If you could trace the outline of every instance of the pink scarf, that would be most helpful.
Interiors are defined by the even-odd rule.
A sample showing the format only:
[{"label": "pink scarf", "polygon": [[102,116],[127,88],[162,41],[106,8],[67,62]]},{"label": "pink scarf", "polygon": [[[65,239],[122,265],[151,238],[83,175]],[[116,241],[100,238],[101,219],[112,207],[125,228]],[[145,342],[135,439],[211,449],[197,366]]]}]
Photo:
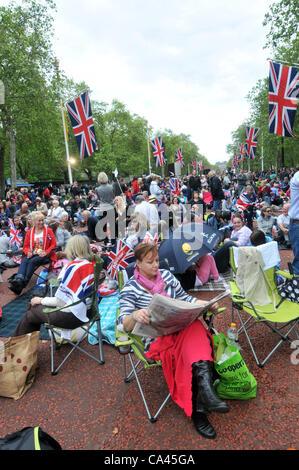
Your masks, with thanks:
[{"label": "pink scarf", "polygon": [[153,295],[155,294],[159,294],[164,296],[171,297],[165,292],[164,287],[164,281],[159,270],[157,274],[155,281],[151,281],[145,277],[139,272],[138,268],[135,268],[134,273],[135,280],[143,287],[147,290]]}]

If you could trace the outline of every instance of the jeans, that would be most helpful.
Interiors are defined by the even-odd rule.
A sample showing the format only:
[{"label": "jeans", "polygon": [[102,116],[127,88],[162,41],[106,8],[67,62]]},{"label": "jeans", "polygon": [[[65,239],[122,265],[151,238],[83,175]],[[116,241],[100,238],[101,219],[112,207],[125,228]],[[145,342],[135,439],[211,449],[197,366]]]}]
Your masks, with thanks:
[{"label": "jeans", "polygon": [[299,274],[299,224],[297,223],[293,223],[291,222],[289,226],[289,234],[292,245],[292,249],[294,254],[294,258],[292,264],[294,274]]},{"label": "jeans", "polygon": [[35,270],[41,265],[46,263],[49,259],[48,255],[44,257],[40,257],[36,255],[35,255],[30,258],[28,258],[25,256],[23,257],[19,268],[16,277],[16,279],[22,279],[26,285],[27,284],[28,284]]},{"label": "jeans", "polygon": [[213,203],[213,210],[221,210],[221,202],[223,201],[219,200],[214,200]]}]

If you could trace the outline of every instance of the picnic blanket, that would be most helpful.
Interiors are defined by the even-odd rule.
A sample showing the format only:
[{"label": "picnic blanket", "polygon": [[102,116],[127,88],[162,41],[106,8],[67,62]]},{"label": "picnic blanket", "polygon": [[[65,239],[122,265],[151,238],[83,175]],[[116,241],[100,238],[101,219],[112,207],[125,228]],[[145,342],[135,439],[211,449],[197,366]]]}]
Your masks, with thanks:
[{"label": "picnic blanket", "polygon": [[222,273],[217,281],[213,280],[208,281],[208,282],[201,286],[196,287],[192,289],[189,290],[195,292],[202,291],[225,291],[229,289],[230,288],[229,281],[231,277],[231,274],[229,270],[228,272],[224,273]]},{"label": "picnic blanket", "polygon": [[[99,304],[99,313],[101,317],[100,323],[101,327],[102,339],[109,344],[115,344],[115,327],[117,310],[119,307],[119,290],[109,295],[103,296]],[[90,344],[96,344],[99,342],[92,335],[88,335],[88,340]],[[93,334],[98,335],[97,324],[95,323],[90,330]]]},{"label": "picnic blanket", "polygon": [[[29,290],[12,301],[2,307],[2,319],[0,323],[0,337],[10,337],[14,331],[20,320],[24,314],[27,308],[28,304],[30,300],[35,294],[36,290],[34,288]],[[49,336],[47,331],[42,324],[40,332],[40,340],[49,340]]]}]

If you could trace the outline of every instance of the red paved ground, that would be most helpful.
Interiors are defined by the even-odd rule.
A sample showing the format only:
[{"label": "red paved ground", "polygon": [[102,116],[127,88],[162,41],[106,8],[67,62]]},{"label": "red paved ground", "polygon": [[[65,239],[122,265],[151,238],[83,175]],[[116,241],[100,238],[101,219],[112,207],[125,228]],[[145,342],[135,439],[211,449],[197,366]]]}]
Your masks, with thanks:
[{"label": "red paved ground", "polygon": [[[181,409],[170,400],[155,424],[150,423],[147,418],[135,383],[125,384],[122,378],[122,358],[113,346],[104,344],[105,364],[101,366],[79,353],[72,357],[56,376],[50,375],[50,355],[49,342],[40,341],[38,357],[38,368],[34,384],[18,402],[8,398],[0,398],[1,413],[0,428],[0,438],[24,427],[38,425],[58,440],[64,450],[93,450],[97,449],[116,450],[138,449],[155,450],[212,450],[216,449],[243,450],[281,449],[298,448],[298,365],[292,365],[290,360],[291,350],[289,344],[284,344],[262,370],[258,368],[243,337],[241,341],[243,358],[258,381],[258,398],[247,401],[229,401],[231,411],[225,415],[210,414],[210,419],[217,431],[217,437],[214,441],[206,440],[199,436]],[[167,392],[167,389],[161,369],[145,373],[145,389],[154,408]],[[219,332],[226,332],[231,316],[230,302],[227,298],[222,304],[229,308],[221,317],[216,319],[215,326]],[[1,305],[4,305],[15,297],[8,289],[6,280],[14,271],[8,270],[3,273],[4,282],[0,284]],[[256,333],[260,341],[258,350],[262,351],[273,344],[273,335],[267,330],[262,329]],[[287,262],[292,260],[292,251],[281,251],[283,269]],[[208,299],[212,297],[212,293],[202,293],[199,298]],[[95,346],[88,345],[89,350],[93,350]]]}]

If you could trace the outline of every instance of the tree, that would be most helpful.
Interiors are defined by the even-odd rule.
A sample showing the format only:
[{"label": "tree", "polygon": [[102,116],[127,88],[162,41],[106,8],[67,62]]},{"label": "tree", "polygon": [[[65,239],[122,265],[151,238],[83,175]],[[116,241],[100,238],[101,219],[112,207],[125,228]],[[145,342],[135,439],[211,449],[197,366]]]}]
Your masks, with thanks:
[{"label": "tree", "polygon": [[[45,0],[41,3],[34,0],[23,0],[22,5],[18,5],[13,1],[6,7],[0,7],[0,76],[4,83],[6,99],[5,104],[0,107],[0,118],[1,136],[2,160],[7,155],[10,141],[10,168],[12,187],[15,187],[16,181],[17,167],[24,176],[28,175],[33,162],[37,162],[42,152],[48,157],[54,154],[52,146],[53,135],[49,127],[53,121],[47,121],[47,129],[45,133],[45,119],[52,118],[55,113],[55,98],[57,103],[57,94],[55,97],[55,73],[54,60],[51,49],[52,24],[53,20],[51,13],[55,7],[53,0]],[[0,166],[2,184],[4,177],[3,172],[5,167],[3,160]],[[4,189],[1,184],[2,198]]]}]

